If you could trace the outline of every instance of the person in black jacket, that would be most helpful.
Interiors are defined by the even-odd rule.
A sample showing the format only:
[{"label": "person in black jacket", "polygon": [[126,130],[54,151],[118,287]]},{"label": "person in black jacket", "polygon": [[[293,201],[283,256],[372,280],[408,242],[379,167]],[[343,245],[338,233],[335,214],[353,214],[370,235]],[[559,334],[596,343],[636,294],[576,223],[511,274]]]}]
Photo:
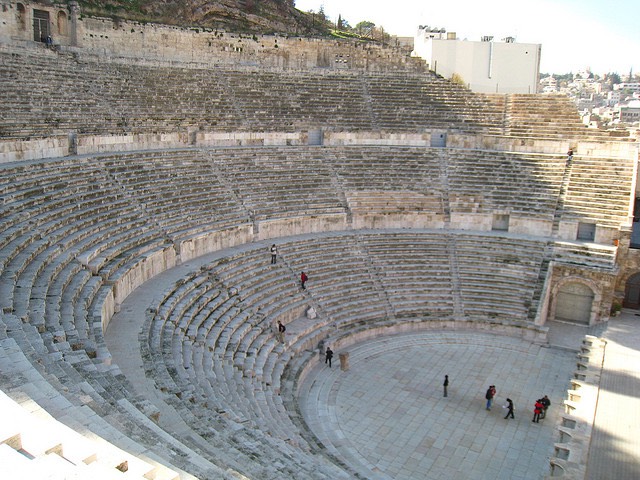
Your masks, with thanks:
[{"label": "person in black jacket", "polygon": [[325,354],[325,364],[329,363],[328,364],[331,369],[331,363],[333,355],[333,351],[329,348],[331,347],[327,347]]},{"label": "person in black jacket", "polygon": [[546,416],[546,412],[551,403],[550,400],[546,394],[540,401],[542,404],[543,405],[543,409],[542,414],[540,418],[545,418]]},{"label": "person in black jacket", "polygon": [[510,417],[514,420],[514,407],[513,402],[510,398],[506,398],[507,403],[503,408],[507,408],[507,414],[504,418],[506,419]]}]

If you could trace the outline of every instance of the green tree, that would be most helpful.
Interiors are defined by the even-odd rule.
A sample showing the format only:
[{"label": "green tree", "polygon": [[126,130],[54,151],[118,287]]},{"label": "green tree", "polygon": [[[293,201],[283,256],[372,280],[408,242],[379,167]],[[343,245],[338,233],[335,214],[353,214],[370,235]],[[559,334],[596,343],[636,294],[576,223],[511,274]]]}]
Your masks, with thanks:
[{"label": "green tree", "polygon": [[355,28],[357,33],[362,36],[368,37],[372,37],[373,31],[375,27],[376,26],[374,22],[368,21],[362,21],[357,24]]},{"label": "green tree", "polygon": [[610,73],[605,76],[607,80],[610,84],[614,85],[622,83],[620,75],[616,73]]}]

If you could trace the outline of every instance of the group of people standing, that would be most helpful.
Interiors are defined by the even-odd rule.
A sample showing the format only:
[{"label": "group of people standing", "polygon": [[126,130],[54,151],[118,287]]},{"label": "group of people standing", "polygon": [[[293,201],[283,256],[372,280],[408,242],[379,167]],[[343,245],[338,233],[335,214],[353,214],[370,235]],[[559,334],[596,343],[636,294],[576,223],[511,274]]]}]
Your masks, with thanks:
[{"label": "group of people standing", "polygon": [[[532,422],[539,423],[539,419],[544,419],[546,415],[546,412],[551,403],[547,395],[535,401],[534,408],[534,416]],[[486,391],[485,395],[486,403],[486,410],[490,411],[497,392],[495,385],[490,385]],[[506,419],[510,418],[514,419],[514,402],[508,397],[503,408],[507,410],[506,414],[504,418]],[[443,396],[448,397],[449,376],[445,375],[443,386]]]},{"label": "group of people standing", "polygon": [[[490,385],[485,394],[486,404],[486,410],[490,411],[493,403],[493,400],[496,395],[497,391],[495,385]],[[514,406],[513,402],[510,398],[506,398],[506,404],[502,407],[507,410],[506,416],[503,418],[507,419],[510,418],[514,419]]]},{"label": "group of people standing", "polygon": [[[534,407],[534,413],[533,422],[538,423],[540,418],[545,418],[547,409],[548,409],[551,403],[547,395],[545,395],[540,399],[536,400]],[[485,393],[486,405],[486,410],[491,410],[493,400],[497,393],[495,385],[490,385]],[[506,404],[503,406],[507,411],[505,419],[511,418],[514,419],[514,406],[513,402],[510,398],[506,398]],[[448,383],[448,378],[446,380]]]}]

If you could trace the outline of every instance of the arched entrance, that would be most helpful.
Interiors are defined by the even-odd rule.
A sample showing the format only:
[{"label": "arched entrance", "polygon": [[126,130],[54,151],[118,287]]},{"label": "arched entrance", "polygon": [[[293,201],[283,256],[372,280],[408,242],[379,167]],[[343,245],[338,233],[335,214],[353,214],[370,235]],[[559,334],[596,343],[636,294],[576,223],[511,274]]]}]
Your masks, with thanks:
[{"label": "arched entrance", "polygon": [[636,273],[628,278],[625,287],[625,294],[623,302],[624,308],[640,309],[640,273]]},{"label": "arched entrance", "polygon": [[569,282],[558,288],[555,312],[555,319],[560,320],[589,325],[591,321],[594,293],[589,286],[579,282]]}]

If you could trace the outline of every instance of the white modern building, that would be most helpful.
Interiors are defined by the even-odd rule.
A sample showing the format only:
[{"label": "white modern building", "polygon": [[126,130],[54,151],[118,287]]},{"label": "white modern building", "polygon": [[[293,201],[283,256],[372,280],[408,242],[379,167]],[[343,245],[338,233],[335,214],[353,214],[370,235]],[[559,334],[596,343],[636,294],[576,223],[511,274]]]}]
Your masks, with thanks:
[{"label": "white modern building", "polygon": [[621,123],[635,123],[640,122],[640,100],[634,100],[625,105],[620,105],[618,109],[619,110],[619,114],[618,118]]},{"label": "white modern building", "polygon": [[473,91],[484,93],[537,93],[539,77],[541,48],[540,44],[517,43],[513,37],[508,37],[499,42],[495,41],[489,36],[483,37],[478,41],[459,40],[454,32],[447,32],[443,29],[433,29],[429,27],[420,27],[414,40],[414,55],[423,58],[427,63],[430,69],[446,78],[458,77]]}]

